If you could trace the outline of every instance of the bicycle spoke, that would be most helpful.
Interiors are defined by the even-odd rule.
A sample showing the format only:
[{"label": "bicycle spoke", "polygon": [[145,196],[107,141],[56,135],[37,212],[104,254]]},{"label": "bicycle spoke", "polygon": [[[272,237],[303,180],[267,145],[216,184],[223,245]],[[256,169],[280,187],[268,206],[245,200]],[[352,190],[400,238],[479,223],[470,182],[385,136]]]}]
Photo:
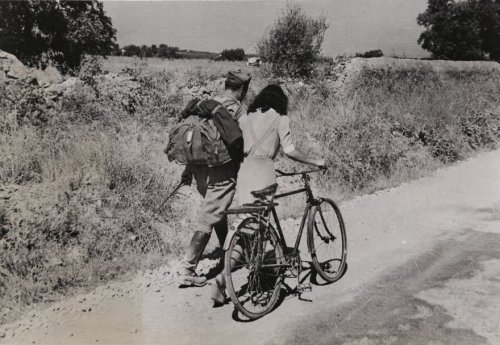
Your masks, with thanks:
[{"label": "bicycle spoke", "polygon": [[336,237],[330,232],[327,224],[323,215],[323,212],[320,207],[318,211],[319,212],[322,222],[326,232],[328,233],[329,237],[329,239],[334,240]]},{"label": "bicycle spoke", "polygon": [[342,270],[345,266],[345,231],[343,227],[343,222],[333,201],[324,198],[319,206],[318,204],[308,223],[308,244],[312,259],[312,263],[321,277],[327,281],[332,282],[340,278]]},{"label": "bicycle spoke", "polygon": [[[254,224],[248,222],[241,225],[241,228],[252,226],[255,230],[251,234],[240,232],[231,241],[230,247],[235,253],[240,252],[244,253],[240,259],[242,261],[235,263],[232,259],[230,260],[231,270],[228,287],[228,292],[236,307],[246,315],[251,318],[261,316],[270,311],[273,307],[277,300],[281,281],[280,276],[284,271],[282,261],[283,257],[275,231],[268,222]],[[230,257],[226,252],[226,263]]]}]

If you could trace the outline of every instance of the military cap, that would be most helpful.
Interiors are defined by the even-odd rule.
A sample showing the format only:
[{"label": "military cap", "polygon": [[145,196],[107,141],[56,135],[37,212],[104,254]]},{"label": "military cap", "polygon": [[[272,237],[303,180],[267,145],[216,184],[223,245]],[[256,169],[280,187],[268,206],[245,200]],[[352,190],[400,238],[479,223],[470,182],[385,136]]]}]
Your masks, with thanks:
[{"label": "military cap", "polygon": [[251,75],[249,73],[245,73],[240,70],[235,70],[237,71],[229,71],[227,75],[226,81],[226,85],[232,86],[233,87],[238,88],[243,85],[248,85],[251,79]]}]

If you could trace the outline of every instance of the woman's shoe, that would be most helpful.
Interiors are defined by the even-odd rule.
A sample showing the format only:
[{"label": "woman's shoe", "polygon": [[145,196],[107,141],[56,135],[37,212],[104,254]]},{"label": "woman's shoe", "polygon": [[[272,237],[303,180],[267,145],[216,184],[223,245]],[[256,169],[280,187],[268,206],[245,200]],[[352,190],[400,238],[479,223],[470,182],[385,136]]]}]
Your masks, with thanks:
[{"label": "woman's shoe", "polygon": [[226,296],[225,289],[225,280],[223,275],[219,274],[215,279],[215,283],[212,287],[212,291],[211,298],[214,302],[213,308],[214,307],[215,308],[220,307],[224,305],[227,298]]}]

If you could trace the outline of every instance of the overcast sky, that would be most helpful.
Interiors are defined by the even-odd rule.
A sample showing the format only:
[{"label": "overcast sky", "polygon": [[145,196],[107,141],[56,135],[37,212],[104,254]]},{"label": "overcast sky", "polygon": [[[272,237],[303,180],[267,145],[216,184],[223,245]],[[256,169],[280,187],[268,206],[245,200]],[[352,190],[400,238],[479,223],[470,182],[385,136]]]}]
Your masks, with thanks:
[{"label": "overcast sky", "polygon": [[[227,48],[243,48],[247,52],[255,52],[256,42],[273,23],[287,3],[285,0],[276,0],[186,1],[105,1],[104,7],[117,30],[117,38],[120,46],[131,44],[158,44],[163,43],[183,49],[205,50],[219,52]],[[325,36],[323,51],[326,55],[350,54],[375,49],[382,49],[386,55],[403,54],[409,57],[426,55],[417,44],[418,36],[423,29],[416,24],[416,16],[426,9],[427,0],[301,0],[293,3],[299,3],[310,16],[325,15],[330,25]]]}]

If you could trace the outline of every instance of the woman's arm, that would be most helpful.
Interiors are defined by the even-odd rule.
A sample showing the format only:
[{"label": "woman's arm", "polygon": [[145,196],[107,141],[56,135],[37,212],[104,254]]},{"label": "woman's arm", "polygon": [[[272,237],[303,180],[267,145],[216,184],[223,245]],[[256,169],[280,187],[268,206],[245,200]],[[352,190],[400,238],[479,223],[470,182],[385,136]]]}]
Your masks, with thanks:
[{"label": "woman's arm", "polygon": [[279,126],[279,131],[280,143],[286,156],[293,160],[303,163],[313,165],[320,167],[326,167],[325,160],[323,159],[314,159],[307,156],[297,149],[296,149],[294,145],[291,137],[291,133],[288,116],[281,116]]},{"label": "woman's arm", "polygon": [[286,156],[295,161],[307,164],[314,165],[320,167],[324,167],[326,166],[325,161],[324,159],[314,159],[307,156],[300,151],[296,149],[293,149],[293,150],[287,153],[286,152]]}]

